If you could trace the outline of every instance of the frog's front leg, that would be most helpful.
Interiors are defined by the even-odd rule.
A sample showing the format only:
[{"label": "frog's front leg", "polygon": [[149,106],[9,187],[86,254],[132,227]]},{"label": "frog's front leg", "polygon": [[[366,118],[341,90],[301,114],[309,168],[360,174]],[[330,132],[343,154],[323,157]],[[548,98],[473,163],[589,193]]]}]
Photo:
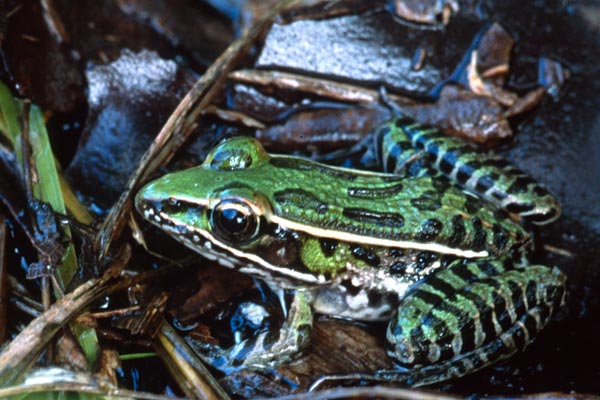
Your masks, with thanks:
[{"label": "frog's front leg", "polygon": [[552,314],[562,303],[565,292],[565,275],[558,270],[539,265],[516,268],[511,260],[491,260],[474,261],[458,260],[445,270],[430,276],[409,292],[400,305],[396,318],[388,326],[387,338],[391,346],[391,354],[408,371],[382,371],[376,374],[376,379],[404,381],[412,385],[422,385],[465,375],[505,358],[526,347],[549,320]]},{"label": "frog's front leg", "polygon": [[278,365],[287,362],[307,349],[310,344],[310,337],[312,328],[313,316],[309,300],[306,293],[299,289],[294,294],[286,319],[279,330],[263,332],[254,337],[242,341],[227,349],[204,343],[194,343],[194,347],[199,350],[203,358],[206,362],[223,371],[241,368],[261,369]]}]

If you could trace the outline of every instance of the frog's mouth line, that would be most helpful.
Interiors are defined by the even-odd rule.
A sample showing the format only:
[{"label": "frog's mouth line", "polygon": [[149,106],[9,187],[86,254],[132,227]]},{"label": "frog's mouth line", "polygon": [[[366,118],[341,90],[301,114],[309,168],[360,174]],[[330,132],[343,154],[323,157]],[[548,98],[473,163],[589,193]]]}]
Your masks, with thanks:
[{"label": "frog's mouth line", "polygon": [[146,220],[157,226],[182,243],[211,261],[216,261],[222,266],[240,271],[240,272],[269,280],[295,281],[307,284],[324,284],[328,281],[324,275],[315,275],[296,271],[292,269],[279,267],[268,262],[256,255],[242,251],[223,243],[206,231],[181,224],[171,218],[168,214],[161,212],[150,202],[138,202],[138,208]]}]

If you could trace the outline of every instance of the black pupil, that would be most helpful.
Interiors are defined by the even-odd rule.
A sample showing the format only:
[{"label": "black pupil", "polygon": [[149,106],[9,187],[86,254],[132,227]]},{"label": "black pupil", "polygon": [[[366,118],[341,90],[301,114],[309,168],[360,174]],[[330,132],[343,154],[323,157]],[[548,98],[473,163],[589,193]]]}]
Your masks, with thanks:
[{"label": "black pupil", "polygon": [[222,229],[231,234],[234,235],[242,233],[246,230],[249,224],[248,218],[245,214],[234,208],[227,209],[223,209],[220,214],[219,219],[220,225]]},{"label": "black pupil", "polygon": [[214,208],[210,219],[214,234],[222,240],[234,244],[242,244],[254,238],[257,231],[259,222],[252,210],[248,205],[238,201],[225,199]]}]

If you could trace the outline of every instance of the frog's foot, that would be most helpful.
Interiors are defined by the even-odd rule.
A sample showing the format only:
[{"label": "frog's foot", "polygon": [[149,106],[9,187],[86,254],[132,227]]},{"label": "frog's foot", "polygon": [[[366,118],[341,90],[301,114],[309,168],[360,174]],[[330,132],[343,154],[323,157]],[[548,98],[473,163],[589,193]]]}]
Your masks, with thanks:
[{"label": "frog's foot", "polygon": [[229,349],[224,349],[218,346],[205,343],[194,342],[192,346],[199,352],[203,360],[221,371],[228,371],[247,368],[254,369],[262,369],[272,367],[289,361],[295,356],[307,349],[310,344],[310,336],[313,318],[310,304],[305,293],[298,290],[295,294],[286,319],[279,331],[269,331],[261,333],[252,338],[241,341]]},{"label": "frog's foot", "polygon": [[526,347],[549,321],[552,314],[563,302],[565,291],[565,275],[557,269],[538,265],[515,268],[512,262],[504,260],[489,260],[471,261],[459,260],[440,273],[430,276],[412,290],[403,301],[396,317],[388,327],[387,338],[392,348],[391,355],[399,361],[402,366],[410,370],[410,374],[398,371],[383,371],[376,374],[377,380],[400,380],[412,385],[422,385],[468,374],[505,358]]}]

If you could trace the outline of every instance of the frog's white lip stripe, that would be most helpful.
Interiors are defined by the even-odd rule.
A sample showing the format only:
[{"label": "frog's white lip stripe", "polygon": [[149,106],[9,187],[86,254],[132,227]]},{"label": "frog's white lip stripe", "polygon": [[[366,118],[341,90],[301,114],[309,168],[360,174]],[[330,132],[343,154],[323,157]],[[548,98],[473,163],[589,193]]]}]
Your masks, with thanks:
[{"label": "frog's white lip stripe", "polygon": [[329,238],[343,241],[383,247],[402,248],[429,251],[442,254],[448,254],[466,258],[482,258],[490,256],[487,251],[475,251],[458,249],[435,243],[425,243],[386,239],[360,235],[346,232],[335,231],[294,222],[275,215],[269,215],[270,221],[280,225],[291,230],[300,231],[319,237]]}]

